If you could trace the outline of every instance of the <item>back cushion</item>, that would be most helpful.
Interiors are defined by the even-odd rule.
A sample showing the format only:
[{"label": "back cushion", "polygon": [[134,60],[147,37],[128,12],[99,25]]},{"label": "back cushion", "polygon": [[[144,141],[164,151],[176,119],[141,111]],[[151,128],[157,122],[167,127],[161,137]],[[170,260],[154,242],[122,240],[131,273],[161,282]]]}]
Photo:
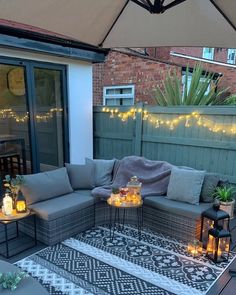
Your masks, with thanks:
[{"label": "back cushion", "polygon": [[28,205],[41,201],[47,200],[55,197],[73,192],[69,179],[66,168],[64,167],[51,171],[34,174],[24,176],[25,181],[23,185],[21,186],[21,190],[26,199]]},{"label": "back cushion", "polygon": [[170,179],[167,192],[167,197],[165,198],[169,199],[198,205],[199,203],[199,199],[205,174],[205,171],[192,170],[188,169],[180,169],[176,167],[173,167],[171,172]]},{"label": "back cushion", "polygon": [[213,194],[220,180],[220,176],[216,174],[212,173],[206,173],[203,184],[200,197],[200,201],[206,203],[213,202],[214,200]]},{"label": "back cushion", "polygon": [[79,189],[90,189],[94,188],[95,185],[94,180],[95,167],[94,166],[92,163],[84,165],[70,164],[66,163],[65,166],[66,166],[70,181],[71,185],[74,190]]},{"label": "back cushion", "polygon": [[86,164],[91,164],[95,165],[95,186],[101,186],[111,184],[112,178],[112,173],[115,161],[113,158],[113,160],[95,159],[94,160],[92,159],[86,158]]}]

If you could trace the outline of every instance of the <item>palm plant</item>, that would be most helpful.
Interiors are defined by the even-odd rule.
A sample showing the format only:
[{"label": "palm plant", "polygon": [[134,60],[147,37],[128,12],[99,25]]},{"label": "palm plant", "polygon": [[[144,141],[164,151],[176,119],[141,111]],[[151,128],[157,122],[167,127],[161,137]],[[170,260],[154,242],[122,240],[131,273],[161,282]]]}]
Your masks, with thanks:
[{"label": "palm plant", "polygon": [[226,103],[224,104],[231,105],[236,105],[236,94],[234,94],[226,98],[224,102]]},{"label": "palm plant", "polygon": [[224,186],[220,187],[216,187],[215,191],[213,195],[216,198],[222,202],[231,202],[233,200],[233,196],[234,190],[232,187]]},{"label": "palm plant", "polygon": [[[191,74],[187,66],[186,72],[184,84],[185,86],[182,94],[182,82],[175,72],[172,77],[169,72],[167,76],[163,83],[163,91],[159,86],[155,90],[154,97],[158,105],[162,106],[183,105],[204,105],[217,104],[220,96],[225,93],[227,89],[221,90],[223,91],[218,91],[216,87],[219,79],[214,80],[214,74],[210,73],[205,73],[200,65],[196,65]],[[189,81],[190,74],[192,77],[191,81]]]}]

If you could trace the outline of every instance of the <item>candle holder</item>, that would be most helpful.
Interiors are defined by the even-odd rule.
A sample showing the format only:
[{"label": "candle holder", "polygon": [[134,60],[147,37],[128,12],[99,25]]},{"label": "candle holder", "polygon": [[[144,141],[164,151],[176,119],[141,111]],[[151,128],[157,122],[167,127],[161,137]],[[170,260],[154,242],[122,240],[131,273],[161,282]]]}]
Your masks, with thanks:
[{"label": "candle holder", "polygon": [[188,243],[188,245],[187,249],[188,253],[192,255],[194,257],[196,257],[202,255],[202,251],[203,247],[202,242],[198,240],[194,240],[194,241]]}]

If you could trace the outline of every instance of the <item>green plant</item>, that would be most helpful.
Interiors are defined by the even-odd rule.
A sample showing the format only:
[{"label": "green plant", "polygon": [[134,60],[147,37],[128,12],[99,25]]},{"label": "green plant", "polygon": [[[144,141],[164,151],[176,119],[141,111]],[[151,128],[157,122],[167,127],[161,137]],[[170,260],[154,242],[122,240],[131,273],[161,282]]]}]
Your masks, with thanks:
[{"label": "green plant", "polygon": [[[226,89],[219,91],[217,89],[217,83],[219,82],[219,78],[214,81],[214,74],[210,73],[205,73],[202,67],[199,64],[194,67],[192,74],[187,66],[186,73],[184,81],[184,90],[182,93],[182,82],[181,78],[177,75],[175,71],[173,75],[168,74],[166,78],[163,82],[163,90],[159,87],[155,88],[154,97],[158,105],[162,106],[183,105],[204,105],[217,104],[220,96],[228,90]],[[190,74],[192,77],[191,81],[189,81]]]},{"label": "green plant", "polygon": [[229,202],[233,200],[233,196],[234,190],[232,187],[228,186],[223,186],[221,187],[216,187],[215,191],[213,195],[214,197],[218,199],[222,202]]},{"label": "green plant", "polygon": [[1,285],[3,289],[9,289],[12,291],[14,291],[17,287],[21,280],[29,276],[24,272],[17,271],[19,272],[10,272],[3,274],[4,273],[0,273],[0,287]]},{"label": "green plant", "polygon": [[234,94],[230,96],[225,99],[224,103],[228,105],[236,105],[236,94]]},{"label": "green plant", "polygon": [[15,179],[14,177],[13,179],[10,175],[6,175],[4,180],[4,187],[6,188],[6,192],[11,192],[9,193],[17,194],[20,188],[20,187],[24,182],[24,177],[21,175],[16,175]]}]

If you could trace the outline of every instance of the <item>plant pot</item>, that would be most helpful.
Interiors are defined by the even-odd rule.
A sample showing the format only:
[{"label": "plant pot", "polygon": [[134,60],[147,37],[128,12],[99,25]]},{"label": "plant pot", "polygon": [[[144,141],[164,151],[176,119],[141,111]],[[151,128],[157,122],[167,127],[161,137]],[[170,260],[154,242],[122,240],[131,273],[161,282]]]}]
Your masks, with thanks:
[{"label": "plant pot", "polygon": [[228,202],[222,202],[221,200],[220,205],[220,209],[228,213],[229,214],[231,219],[234,217],[234,210],[235,200]]}]

